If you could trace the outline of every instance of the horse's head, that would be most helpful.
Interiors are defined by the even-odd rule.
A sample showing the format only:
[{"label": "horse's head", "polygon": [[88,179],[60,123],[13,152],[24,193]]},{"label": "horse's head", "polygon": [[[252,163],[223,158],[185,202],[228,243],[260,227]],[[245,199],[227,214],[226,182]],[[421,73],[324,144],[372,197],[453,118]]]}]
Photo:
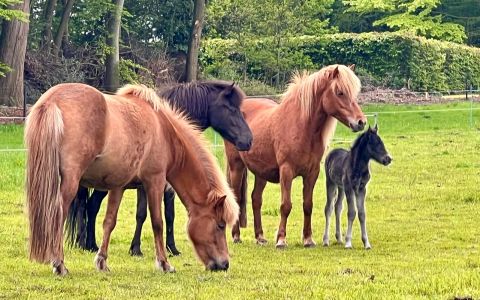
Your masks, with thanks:
[{"label": "horse's head", "polygon": [[343,65],[334,65],[336,66],[327,67],[327,79],[328,81],[326,89],[324,93],[323,106],[324,110],[330,115],[334,116],[338,120],[346,126],[350,128],[355,132],[363,130],[366,123],[366,118],[358,104],[357,99],[361,86],[360,81],[353,71],[354,65],[347,67]]},{"label": "horse's head", "polygon": [[219,91],[215,100],[210,102],[209,107],[209,122],[212,128],[218,132],[222,137],[231,143],[240,151],[247,151],[250,149],[252,141],[252,134],[248,126],[240,109],[240,105],[245,97],[244,93],[234,83],[228,84],[221,82],[216,85]]},{"label": "horse's head", "polygon": [[380,163],[386,166],[392,162],[393,158],[389,154],[385,147],[384,143],[378,134],[378,127],[376,124],[373,129],[369,126],[368,130],[364,133],[367,135],[367,146],[366,148],[369,156],[379,163]]},{"label": "horse's head", "polygon": [[199,258],[206,267],[207,270],[215,271],[222,270],[226,271],[229,267],[229,256],[226,238],[226,225],[235,223],[238,218],[238,206],[234,199],[228,199],[224,196],[219,197],[212,194],[215,192],[209,192],[209,198],[214,201],[208,201],[209,205],[203,206],[194,205],[189,209],[194,210],[189,213],[188,230],[189,237],[193,244],[196,252]]}]

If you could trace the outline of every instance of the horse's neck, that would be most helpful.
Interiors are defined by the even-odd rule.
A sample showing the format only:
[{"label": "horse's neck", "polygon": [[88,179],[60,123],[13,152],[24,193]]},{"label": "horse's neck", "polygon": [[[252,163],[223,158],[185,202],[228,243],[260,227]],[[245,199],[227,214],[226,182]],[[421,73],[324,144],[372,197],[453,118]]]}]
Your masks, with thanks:
[{"label": "horse's neck", "polygon": [[355,149],[351,149],[350,152],[350,161],[352,170],[354,174],[368,172],[369,168],[369,163],[370,159],[369,155],[357,148]]},{"label": "horse's neck", "polygon": [[187,208],[193,203],[197,203],[199,199],[207,199],[209,183],[203,164],[193,152],[192,148],[186,147],[185,143],[189,141],[179,139],[175,134],[172,135],[173,142],[171,146],[171,160],[167,168],[167,180],[174,188],[179,195],[182,201]]}]

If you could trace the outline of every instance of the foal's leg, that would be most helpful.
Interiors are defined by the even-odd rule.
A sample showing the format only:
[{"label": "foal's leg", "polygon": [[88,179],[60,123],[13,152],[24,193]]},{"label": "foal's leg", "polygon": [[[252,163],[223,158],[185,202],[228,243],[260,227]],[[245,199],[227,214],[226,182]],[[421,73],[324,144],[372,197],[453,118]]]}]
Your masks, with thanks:
[{"label": "foal's leg", "polygon": [[335,205],[336,225],[336,234],[335,234],[338,245],[343,243],[342,229],[341,226],[341,218],[343,207],[343,199],[345,195],[344,189],[342,187],[338,187],[337,193],[337,197]]},{"label": "foal's leg", "polygon": [[[62,220],[55,220],[61,223],[62,229],[70,206],[76,194],[79,185],[80,175],[73,175],[77,172],[73,171],[67,176],[63,176],[60,186],[60,191],[62,198],[62,209],[63,213]],[[68,271],[64,264],[63,234],[58,237],[62,240],[60,248],[56,250],[53,254],[52,265],[54,274],[63,276],[68,274]]]},{"label": "foal's leg", "polygon": [[87,203],[87,230],[86,245],[85,249],[91,251],[98,251],[98,247],[96,241],[95,228],[97,215],[100,209],[101,204],[104,198],[107,196],[108,192],[104,191],[94,190]]},{"label": "foal's leg", "polygon": [[165,211],[164,211],[166,227],[166,245],[167,249],[172,255],[177,256],[181,254],[177,248],[176,248],[174,236],[174,229],[175,209],[174,205],[175,195],[175,191],[171,188],[166,188],[164,194],[164,199]]},{"label": "foal's leg", "polygon": [[137,189],[137,198],[136,221],[136,227],[133,239],[132,240],[130,248],[130,255],[135,256],[143,256],[143,253],[141,251],[141,236],[142,228],[147,216],[147,196],[145,190],[143,186],[139,186]]},{"label": "foal's leg", "polygon": [[353,189],[350,187],[344,186],[347,200],[348,208],[348,224],[346,236],[345,248],[352,248],[352,228],[354,219],[356,214],[355,203],[355,195]]},{"label": "foal's leg", "polygon": [[263,232],[261,216],[261,209],[263,200],[262,197],[263,192],[266,185],[267,181],[257,176],[255,176],[254,188],[251,195],[252,199],[252,204],[254,220],[255,237],[258,245],[264,245],[268,242],[264,237]]},{"label": "foal's leg", "polygon": [[325,215],[325,229],[323,237],[323,246],[329,246],[329,236],[330,218],[333,211],[335,196],[336,198],[337,187],[332,181],[327,178],[326,185],[326,192],[327,198],[325,207],[324,211]]},{"label": "foal's leg", "polygon": [[365,187],[363,187],[359,189],[359,191],[357,197],[356,196],[357,204],[358,216],[361,228],[361,233],[362,239],[365,249],[371,249],[371,245],[370,245],[367,233],[366,226],[366,218],[365,201],[366,191]]},{"label": "foal's leg", "polygon": [[109,271],[106,260],[108,256],[108,248],[111,234],[116,224],[118,211],[123,194],[124,190],[123,188],[118,188],[109,191],[108,197],[107,208],[103,224],[103,240],[101,246],[96,255],[94,260],[97,270],[102,271]]},{"label": "foal's leg", "polygon": [[147,194],[147,198],[154,236],[156,253],[156,264],[157,268],[166,272],[174,272],[175,270],[167,261],[165,250],[165,246],[163,240],[163,223],[161,210],[161,206],[162,198],[166,182],[165,177],[158,177],[150,181],[145,181],[144,184]]},{"label": "foal's leg", "polygon": [[313,207],[313,192],[315,184],[317,180],[319,171],[314,171],[308,176],[303,178],[303,196],[304,200],[303,203],[304,217],[303,240],[304,247],[312,247],[316,246],[316,244],[312,237],[311,218]]},{"label": "foal's leg", "polygon": [[287,247],[286,236],[286,230],[287,220],[290,213],[292,207],[291,198],[291,188],[293,177],[293,170],[287,165],[282,165],[280,168],[280,174],[281,196],[281,204],[280,208],[281,214],[281,219],[278,230],[277,235],[277,239],[276,248],[281,249]]}]

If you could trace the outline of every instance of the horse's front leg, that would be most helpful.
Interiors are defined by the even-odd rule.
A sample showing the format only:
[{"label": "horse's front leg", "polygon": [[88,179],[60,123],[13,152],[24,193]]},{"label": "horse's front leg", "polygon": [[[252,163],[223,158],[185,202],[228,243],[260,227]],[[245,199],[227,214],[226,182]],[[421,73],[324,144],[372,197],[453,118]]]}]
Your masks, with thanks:
[{"label": "horse's front leg", "polygon": [[319,170],[315,170],[308,176],[303,177],[303,196],[304,200],[303,203],[304,219],[303,236],[303,241],[304,247],[315,247],[316,244],[312,237],[311,219],[313,207],[313,193],[314,187],[318,177]]},{"label": "horse's front leg", "polygon": [[252,199],[252,204],[254,221],[254,225],[255,237],[258,245],[266,245],[267,241],[264,236],[263,232],[261,214],[261,210],[263,199],[262,195],[266,185],[267,181],[257,176],[255,176],[254,188],[251,195]]},{"label": "horse's front leg", "polygon": [[366,224],[366,214],[365,205],[366,189],[365,187],[361,187],[358,192],[358,194],[356,198],[357,203],[356,201],[357,206],[359,222],[360,222],[362,239],[365,249],[371,249],[371,245],[370,245],[367,233]]},{"label": "horse's front leg", "polygon": [[280,174],[281,196],[281,204],[280,209],[281,215],[281,219],[277,234],[277,238],[276,249],[282,249],[287,246],[286,237],[286,230],[287,220],[290,213],[292,207],[291,198],[291,189],[292,181],[294,176],[293,171],[289,165],[282,165],[280,168]]},{"label": "horse's front leg", "polygon": [[94,191],[90,197],[87,202],[87,226],[86,245],[85,249],[93,252],[98,251],[98,247],[96,241],[95,231],[95,227],[97,215],[100,209],[101,204],[103,200],[108,193],[107,191],[94,190]]},{"label": "horse's front leg", "polygon": [[130,255],[135,256],[143,256],[141,249],[141,236],[142,228],[147,216],[147,196],[145,190],[143,186],[139,186],[137,189],[137,197],[136,220],[136,227],[133,239],[132,240],[130,248]]},{"label": "horse's front leg", "polygon": [[95,261],[96,268],[100,271],[110,271],[107,265],[108,249],[111,234],[116,225],[118,211],[123,194],[124,190],[123,188],[118,188],[109,191],[108,197],[107,208],[103,224],[103,240],[100,248],[97,253],[94,261]]},{"label": "horse's front leg", "polygon": [[176,247],[174,235],[174,230],[175,208],[174,204],[175,202],[175,193],[172,187],[165,189],[164,194],[164,199],[165,211],[164,211],[166,227],[166,243],[167,249],[172,255],[177,256],[181,254],[179,250]]},{"label": "horse's front leg", "polygon": [[156,264],[157,268],[165,272],[175,272],[175,269],[168,263],[163,238],[163,224],[161,206],[164,190],[166,182],[165,176],[160,176],[144,181],[144,186],[146,190],[149,210],[150,214],[155,243],[156,255]]},{"label": "horse's front leg", "polygon": [[346,198],[347,199],[348,209],[347,215],[348,219],[348,223],[346,236],[345,243],[345,248],[349,248],[348,249],[352,248],[352,232],[353,222],[356,214],[355,203],[355,195],[354,191],[352,187],[347,185],[344,185]]}]

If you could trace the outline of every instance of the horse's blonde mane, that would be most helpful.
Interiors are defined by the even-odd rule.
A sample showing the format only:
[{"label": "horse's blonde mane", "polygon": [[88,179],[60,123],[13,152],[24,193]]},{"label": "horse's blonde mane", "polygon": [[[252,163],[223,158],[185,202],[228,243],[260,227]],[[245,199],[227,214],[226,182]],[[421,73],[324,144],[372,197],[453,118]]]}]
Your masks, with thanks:
[{"label": "horse's blonde mane", "polygon": [[[122,96],[133,95],[150,103],[156,111],[163,114],[176,132],[176,136],[185,148],[196,154],[196,158],[199,164],[203,164],[203,169],[206,173],[205,175],[210,185],[209,201],[218,201],[222,196],[226,196],[224,203],[224,219],[228,224],[233,225],[238,219],[239,208],[234,195],[227,182],[225,177],[212,153],[208,149],[208,143],[199,129],[188,120],[183,113],[178,110],[171,107],[166,100],[159,97],[154,90],[142,85],[126,85],[118,90],[116,94]],[[179,156],[180,153],[173,153]]]},{"label": "horse's blonde mane", "polygon": [[147,87],[147,86],[140,84],[127,84],[116,91],[116,95],[124,96],[128,95],[132,95],[144,100],[152,106],[155,111],[159,110],[161,106],[165,104],[165,101],[160,98],[153,89]]},{"label": "horse's blonde mane", "polygon": [[305,71],[301,72],[295,72],[292,77],[291,81],[285,93],[283,94],[282,101],[295,101],[299,103],[302,115],[307,118],[311,116],[315,100],[315,97],[322,88],[325,88],[325,84],[330,80],[330,75],[338,67],[338,76],[333,79],[332,86],[334,92],[341,91],[351,99],[356,99],[360,92],[361,86],[360,80],[358,78],[350,68],[344,65],[331,65],[325,67],[318,71],[310,74],[311,73]]}]

